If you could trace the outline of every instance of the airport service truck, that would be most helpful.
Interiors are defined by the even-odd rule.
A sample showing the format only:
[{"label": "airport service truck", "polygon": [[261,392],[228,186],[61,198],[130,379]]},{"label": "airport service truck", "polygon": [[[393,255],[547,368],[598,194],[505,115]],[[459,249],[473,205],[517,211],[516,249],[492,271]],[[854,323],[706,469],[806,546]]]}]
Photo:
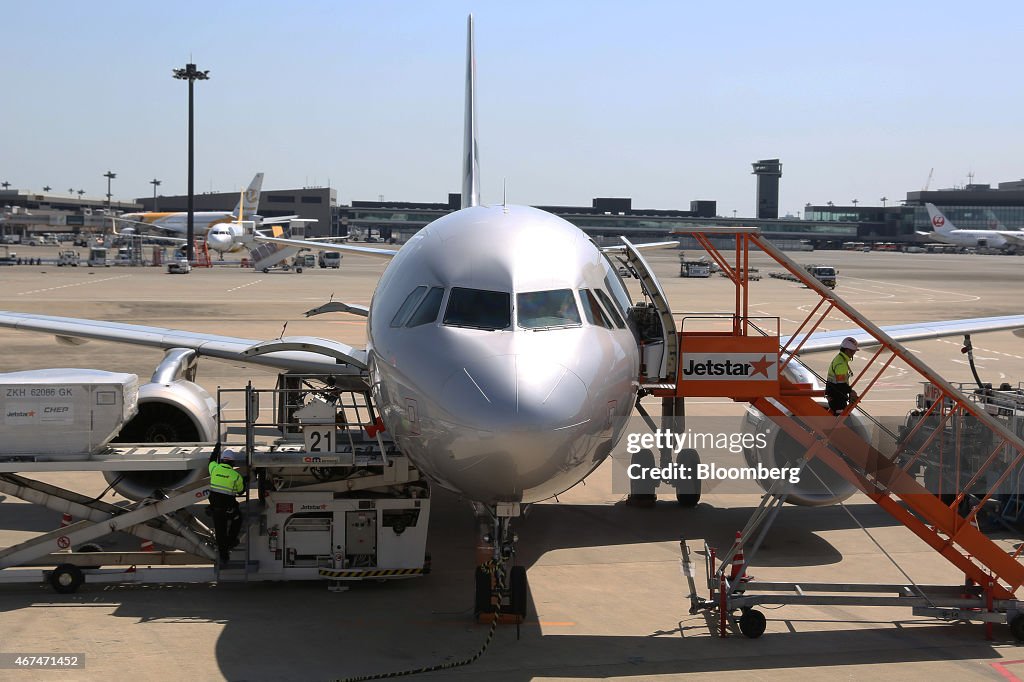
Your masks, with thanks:
[{"label": "airport service truck", "polygon": [[334,251],[321,251],[318,259],[320,268],[332,268],[336,269],[340,268],[342,254]]},{"label": "airport service truck", "polygon": [[73,250],[64,250],[60,252],[57,263],[58,266],[68,266],[77,267],[80,263],[80,257],[77,251]]},{"label": "airport service truck", "polygon": [[89,257],[87,263],[89,267],[109,267],[110,263],[107,256],[108,250],[105,246],[91,246],[89,252]]},{"label": "airport service truck", "polygon": [[811,264],[804,266],[807,272],[823,284],[831,289],[835,289],[837,282],[837,271],[833,266]]}]

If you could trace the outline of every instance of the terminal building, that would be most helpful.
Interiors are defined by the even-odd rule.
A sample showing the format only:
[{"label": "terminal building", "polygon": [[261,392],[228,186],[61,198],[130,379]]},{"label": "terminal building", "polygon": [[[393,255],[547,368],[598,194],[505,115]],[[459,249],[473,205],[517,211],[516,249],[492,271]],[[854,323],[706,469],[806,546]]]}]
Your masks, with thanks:
[{"label": "terminal building", "polygon": [[932,229],[925,204],[932,203],[960,229],[1021,229],[1024,225],[1024,180],[999,183],[995,188],[988,184],[969,184],[959,188],[931,190],[910,191],[900,205],[887,206],[829,205],[806,205],[804,219],[810,221],[821,221],[856,224],[858,228],[858,240],[868,243],[876,241],[890,241],[900,243],[920,242],[923,238],[916,232],[926,232]]},{"label": "terminal building", "polygon": [[[933,202],[958,227],[973,229],[1018,229],[1024,226],[1024,180],[1000,183],[996,188],[983,184],[969,184],[962,188],[907,192],[905,200],[889,205],[882,199],[882,205],[806,205],[803,217],[778,217],[779,193],[782,165],[780,159],[763,159],[752,164],[756,180],[757,218],[718,216],[715,200],[692,200],[688,210],[635,208],[630,197],[595,197],[589,206],[537,206],[579,227],[601,244],[616,242],[619,235],[642,240],[665,239],[674,232],[695,226],[757,226],[779,246],[811,246],[815,248],[838,248],[848,242],[912,244],[928,240],[917,233],[932,230],[924,204]],[[267,218],[292,215],[318,221],[306,230],[306,236],[372,238],[403,242],[424,226],[460,207],[460,195],[452,192],[444,202],[352,201],[350,205],[337,204],[337,190],[329,187],[306,187],[297,189],[267,190],[261,192],[259,214]],[[187,210],[186,195],[139,198],[129,202],[83,197],[81,192],[62,195],[4,188],[0,193],[0,234],[28,234],[44,232],[96,232],[108,230],[107,213]],[[238,202],[237,192],[198,193],[194,198],[194,210],[231,210]],[[684,239],[683,247],[693,246]]]},{"label": "terminal building", "polygon": [[5,237],[9,235],[21,238],[36,234],[51,233],[58,235],[85,232],[101,232],[111,228],[107,216],[139,210],[141,205],[135,202],[111,201],[105,198],[88,197],[82,190],[59,194],[50,192],[50,187],[41,192],[6,188],[0,189],[0,235]]}]

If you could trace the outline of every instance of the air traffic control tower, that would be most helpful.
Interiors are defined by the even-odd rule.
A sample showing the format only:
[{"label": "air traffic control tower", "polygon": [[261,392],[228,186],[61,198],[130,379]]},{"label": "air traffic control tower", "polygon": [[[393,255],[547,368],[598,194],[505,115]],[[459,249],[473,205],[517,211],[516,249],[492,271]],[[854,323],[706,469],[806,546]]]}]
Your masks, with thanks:
[{"label": "air traffic control tower", "polygon": [[779,180],[782,174],[780,159],[765,159],[753,163],[753,174],[758,175],[757,186],[757,219],[778,219],[779,209]]}]

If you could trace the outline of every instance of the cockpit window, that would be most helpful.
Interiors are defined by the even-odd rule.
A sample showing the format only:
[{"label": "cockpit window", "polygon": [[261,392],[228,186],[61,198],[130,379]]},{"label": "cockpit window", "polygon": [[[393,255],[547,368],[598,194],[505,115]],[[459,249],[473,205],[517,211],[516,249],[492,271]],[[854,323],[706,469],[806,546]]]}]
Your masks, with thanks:
[{"label": "cockpit window", "polygon": [[405,326],[410,328],[432,323],[437,319],[444,293],[444,288],[440,287],[432,287],[407,322]]},{"label": "cockpit window", "polygon": [[575,326],[581,324],[580,315],[571,289],[554,290],[523,293],[517,294],[517,313],[518,325],[523,328],[532,329],[555,327]]},{"label": "cockpit window", "polygon": [[619,311],[606,293],[600,289],[595,289],[596,293],[612,317],[617,327],[621,329],[625,327],[624,321]]},{"label": "cockpit window", "polygon": [[409,294],[393,318],[390,324],[391,327],[399,327],[403,326],[416,305],[420,300],[428,288],[425,286],[418,286]]},{"label": "cockpit window", "polygon": [[492,330],[508,328],[511,321],[511,296],[508,292],[491,291],[454,287],[451,291],[443,320],[444,325]]},{"label": "cockpit window", "polygon": [[601,307],[596,297],[592,291],[588,289],[581,289],[579,293],[585,316],[588,322],[593,325],[611,329],[613,326],[608,317]]}]

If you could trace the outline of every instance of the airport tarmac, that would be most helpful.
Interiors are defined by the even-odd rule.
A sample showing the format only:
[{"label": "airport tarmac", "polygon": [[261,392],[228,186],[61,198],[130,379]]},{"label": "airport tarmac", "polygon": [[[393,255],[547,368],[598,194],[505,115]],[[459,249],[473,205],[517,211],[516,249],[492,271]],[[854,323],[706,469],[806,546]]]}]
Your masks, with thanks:
[{"label": "airport tarmac", "polygon": [[[746,679],[821,677],[1024,679],[1024,655],[1004,625],[995,627],[995,642],[986,642],[981,625],[948,625],[910,616],[909,609],[833,607],[764,609],[768,630],[759,640],[714,637],[704,617],[688,615],[687,587],[679,567],[679,537],[702,538],[725,549],[759,500],[756,495],[706,495],[697,510],[683,510],[667,497],[651,510],[631,507],[612,488],[608,464],[574,489],[534,508],[518,527],[520,560],[529,570],[532,615],[523,627],[501,626],[486,653],[472,665],[423,676],[432,679],[503,680],[676,679],[691,674],[715,674]],[[75,595],[59,595],[42,586],[0,586],[0,652],[86,653],[86,669],[61,673],[64,679],[166,679],[221,680],[328,679],[426,666],[467,658],[483,643],[488,628],[471,623],[475,527],[468,505],[438,490],[431,525],[432,574],[404,582],[356,584],[348,593],[329,593],[324,584],[85,586]],[[262,273],[226,266],[171,278],[159,268],[68,268],[24,266],[0,267],[0,310],[104,319],[261,339],[286,334],[330,337],[358,346],[365,342],[364,320],[338,313],[307,319],[301,313],[331,299],[367,304],[385,263],[346,254],[341,269]],[[1016,257],[845,252],[791,253],[799,262],[835,265],[840,270],[838,292],[879,325],[1021,313],[1024,261]],[[963,579],[950,565],[864,497],[855,496],[842,508],[786,508],[749,571],[759,579],[841,582],[903,582],[903,576],[857,525],[861,522],[916,582],[954,584]],[[83,367],[135,372],[145,381],[162,356],[158,351],[94,342],[77,347],[59,345],[52,337],[0,329],[0,372],[50,367]],[[676,313],[731,310],[733,288],[725,278],[680,279],[676,251],[662,251],[649,255]],[[792,331],[817,299],[794,283],[765,278],[750,285],[751,310],[780,320],[783,333]],[[1006,331],[973,338],[983,380],[1016,384],[1024,378],[1024,341]],[[872,392],[870,411],[898,420],[911,408],[918,387],[905,368],[893,366]],[[0,547],[57,526],[58,516],[8,499],[0,503]],[[273,385],[274,374],[234,364],[202,361],[197,380],[207,388]],[[958,338],[908,344],[949,381],[970,381]],[[96,495],[106,486],[97,474],[61,474],[48,479]],[[687,407],[710,415],[737,411],[729,401],[706,399]],[[15,679],[48,679],[53,673],[20,671]],[[805,359],[823,371],[830,353]],[[847,320],[829,318],[826,328],[849,328]],[[1021,538],[1005,533],[999,540],[1009,549]],[[754,257],[763,274],[776,267]]]}]

